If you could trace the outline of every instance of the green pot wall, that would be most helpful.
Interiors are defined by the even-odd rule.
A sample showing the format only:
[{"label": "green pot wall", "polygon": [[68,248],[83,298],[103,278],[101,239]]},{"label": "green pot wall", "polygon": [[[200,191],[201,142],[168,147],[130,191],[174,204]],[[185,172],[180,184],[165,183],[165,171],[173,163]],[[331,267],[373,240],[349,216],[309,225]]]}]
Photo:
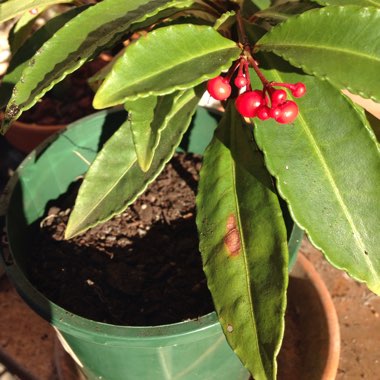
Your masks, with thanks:
[{"label": "green pot wall", "polygon": [[[83,371],[89,379],[124,380],[164,380],[168,379],[195,380],[245,380],[250,376],[232,351],[225,339],[215,313],[211,313],[196,320],[168,325],[151,327],[134,327],[110,325],[89,320],[73,314],[50,301],[34,288],[27,278],[27,267],[28,243],[24,236],[30,233],[28,227],[44,214],[47,203],[65,192],[72,181],[86,171],[88,167],[86,160],[91,162],[104,142],[110,135],[125,119],[125,114],[121,112],[101,112],[74,123],[61,133],[51,138],[30,154],[19,167],[8,189],[10,193],[6,223],[9,242],[9,251],[4,259],[6,271],[20,293],[33,309],[57,328],[83,366]],[[203,109],[199,109],[190,133],[185,136],[183,148],[201,154],[210,139],[217,123],[216,118]],[[291,256],[295,258],[303,233],[295,226],[289,239]]]}]

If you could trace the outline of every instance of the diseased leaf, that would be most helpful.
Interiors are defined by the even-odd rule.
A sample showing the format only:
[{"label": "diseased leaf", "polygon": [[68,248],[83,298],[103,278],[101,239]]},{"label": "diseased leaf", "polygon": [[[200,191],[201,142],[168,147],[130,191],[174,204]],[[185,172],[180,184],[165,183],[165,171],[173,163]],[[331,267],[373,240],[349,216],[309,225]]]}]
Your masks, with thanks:
[{"label": "diseased leaf", "polygon": [[125,104],[125,109],[129,112],[129,116],[131,123],[131,129],[138,162],[141,169],[145,172],[149,169],[153,159],[155,151],[159,143],[161,132],[167,125],[166,115],[171,112],[173,106],[177,100],[178,94],[174,93],[166,96],[158,97],[153,96],[133,101],[127,101]]},{"label": "diseased leaf", "polygon": [[104,108],[124,103],[126,99],[132,100],[143,97],[154,95],[164,95],[180,89],[185,89],[199,84],[210,78],[219,74],[221,70],[229,67],[232,60],[239,56],[240,50],[233,41],[223,37],[211,27],[191,24],[180,24],[157,29],[143,37],[127,48],[123,56],[117,61],[97,92],[93,102],[95,108]]},{"label": "diseased leaf", "polygon": [[[271,120],[264,122],[256,121],[255,135],[258,143],[265,155],[266,166],[276,179],[279,192],[289,204],[292,216],[298,225],[306,231],[314,245],[323,251],[329,262],[338,268],[345,270],[355,279],[365,283],[374,292],[380,295],[380,258],[378,254],[380,245],[380,236],[377,229],[380,224],[380,215],[377,211],[380,207],[380,156],[376,139],[366,120],[362,111],[328,82],[311,77],[277,71],[273,69],[265,72],[268,80],[292,83],[303,81],[307,87],[307,95],[297,101],[301,113],[293,124],[280,125]],[[270,66],[275,67],[274,60]]]},{"label": "diseased leaf", "polygon": [[197,199],[197,220],[203,264],[207,280],[222,327],[228,341],[243,363],[257,380],[276,378],[276,357],[279,351],[283,335],[286,298],[288,254],[286,230],[277,196],[274,192],[270,176],[265,168],[261,154],[254,143],[249,128],[231,105],[225,113],[212,141],[204,155]]},{"label": "diseased leaf", "polygon": [[[380,71],[380,9],[372,7],[366,8],[355,6],[339,7],[335,5],[323,8],[309,11],[292,18],[273,28],[257,43],[257,48],[263,51],[271,51],[289,61],[293,65],[301,68],[306,72],[327,79],[340,88],[345,88],[364,97],[380,101],[380,87],[375,79]],[[312,30],[312,33],[304,33],[308,30]]]},{"label": "diseased leaf", "polygon": [[174,153],[190,123],[193,114],[199,101],[199,97],[195,92],[193,88],[179,94],[165,120],[167,127],[162,131],[161,142],[156,151],[150,169],[144,173],[137,162],[130,126],[130,120],[126,122],[106,143],[87,173],[79,191],[74,208],[69,220],[65,233],[66,240],[101,222],[105,221],[127,208],[146,188],[158,175]]},{"label": "diseased leaf", "polygon": [[[64,1],[61,0],[9,0],[0,4],[0,23],[2,23],[17,16],[34,8],[44,7],[50,5],[61,3]],[[73,0],[65,0],[64,2],[67,3],[73,2]]]},{"label": "diseased leaf", "polygon": [[22,111],[30,108],[49,90],[66,76],[77,69],[89,59],[95,56],[106,47],[118,41],[131,27],[135,23],[141,23],[165,9],[176,6],[184,6],[190,4],[191,0],[158,0],[154,1],[142,0],[131,0],[127,1],[113,0],[104,0],[87,9],[70,21],[42,46],[34,57],[29,62],[15,88],[14,93],[7,107],[3,127],[4,133],[11,122],[19,117]]}]

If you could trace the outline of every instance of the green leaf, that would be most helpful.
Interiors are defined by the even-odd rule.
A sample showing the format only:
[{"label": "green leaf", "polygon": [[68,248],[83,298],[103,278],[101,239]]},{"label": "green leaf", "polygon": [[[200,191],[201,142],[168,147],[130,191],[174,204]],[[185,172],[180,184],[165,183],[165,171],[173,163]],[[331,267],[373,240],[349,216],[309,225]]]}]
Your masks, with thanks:
[{"label": "green leaf", "polygon": [[287,266],[288,256],[286,231],[278,199],[274,191],[270,176],[265,168],[261,154],[254,143],[248,128],[232,106],[227,109],[212,141],[204,155],[197,199],[197,223],[199,232],[203,266],[221,325],[229,343],[256,380],[265,379],[276,379],[276,359],[283,336],[286,299],[285,293],[288,279]]},{"label": "green leaf", "polygon": [[301,68],[306,72],[327,79],[340,88],[345,88],[364,97],[380,101],[380,87],[375,79],[380,71],[380,9],[374,8],[363,8],[355,6],[336,7],[332,6],[306,12],[287,21],[275,27],[260,40],[257,46],[260,50],[271,51],[281,56],[295,66]]},{"label": "green leaf", "polygon": [[22,76],[16,85],[14,93],[7,107],[3,129],[7,129],[10,123],[19,117],[22,111],[32,107],[42,96],[67,75],[76,70],[89,59],[95,56],[106,47],[115,43],[124,36],[134,23],[140,23],[167,8],[177,6],[188,5],[191,0],[158,0],[154,1],[140,0],[121,1],[117,0],[104,0],[90,7],[70,21],[42,46],[31,60],[23,72]]},{"label": "green leaf", "polygon": [[27,39],[35,27],[36,20],[45,9],[45,7],[39,8],[36,13],[32,13],[28,12],[22,15],[17,22],[15,22],[9,33],[8,41],[12,55],[14,55],[16,52],[23,44]]},{"label": "green leaf", "polygon": [[[146,172],[149,169],[152,162],[155,150],[159,142],[160,134],[159,136],[160,131],[164,126],[163,122],[166,114],[171,108],[174,97],[160,97],[153,96],[133,101],[127,101],[124,106],[129,113],[129,117],[131,124],[131,129],[138,162],[142,171]],[[165,100],[170,109],[160,107]]]},{"label": "green leaf", "polygon": [[277,186],[281,195],[289,203],[292,216],[298,225],[306,231],[314,245],[321,250],[333,265],[348,272],[354,279],[366,283],[373,292],[380,294],[380,258],[378,254],[380,245],[380,236],[378,232],[380,221],[379,209],[380,205],[380,157],[376,139],[365,118],[364,113],[339,91],[328,82],[316,78],[272,70],[264,73],[270,81],[294,83],[300,81],[306,84],[308,93],[302,98],[297,100],[300,111],[298,118],[291,125],[280,125],[271,120],[264,122],[256,121],[255,135],[258,143],[265,154],[266,166],[277,180]]},{"label": "green leaf", "polygon": [[70,20],[87,8],[86,6],[84,7],[78,7],[68,11],[46,22],[46,24],[36,31],[23,45],[14,55],[11,60],[6,74],[2,80],[0,95],[0,107],[4,107],[12,96],[12,91],[15,85],[21,78],[23,70],[28,66],[28,62],[47,40],[53,36],[58,30]]},{"label": "green leaf", "polygon": [[189,88],[217,75],[224,69],[229,67],[232,60],[239,56],[240,50],[233,41],[223,37],[211,27],[191,24],[184,24],[165,27],[155,30],[128,47],[122,57],[116,62],[111,71],[100,87],[94,98],[94,108],[103,108],[124,103],[127,98],[131,100],[152,95],[164,95],[180,89]]},{"label": "green leaf", "polygon": [[380,0],[313,0],[322,5],[341,5],[339,6],[346,5],[356,5],[364,7],[373,6],[375,6],[380,7]]},{"label": "green leaf", "polygon": [[277,23],[275,24],[282,22],[295,15],[301,14],[311,9],[319,7],[317,5],[311,2],[287,2],[285,3],[276,5],[258,12],[255,15],[266,20],[272,24]]},{"label": "green leaf", "polygon": [[380,142],[380,119],[377,118],[371,114],[367,112],[366,111],[366,116],[369,123],[376,137],[378,142]]},{"label": "green leaf", "polygon": [[224,13],[218,18],[214,24],[213,28],[216,30],[222,31],[229,30],[233,24],[234,23],[236,22],[236,12],[234,11],[229,11]]},{"label": "green leaf", "polygon": [[260,9],[264,9],[268,8],[271,4],[271,1],[269,0],[250,0],[251,4],[252,3]]},{"label": "green leaf", "polygon": [[[44,7],[50,5],[61,3],[64,1],[60,0],[21,0],[23,1],[17,0],[11,0],[0,4],[0,23],[2,23],[17,16],[34,8]],[[69,3],[74,0],[65,0],[64,3]]]},{"label": "green leaf", "polygon": [[193,114],[199,100],[193,88],[177,95],[171,110],[168,114],[165,121],[167,127],[162,131],[161,142],[157,148],[150,169],[144,173],[137,162],[129,120],[108,140],[87,173],[78,194],[74,208],[69,220],[65,234],[66,240],[83,232],[89,228],[107,220],[126,209],[146,188],[158,175],[174,153],[190,123]]}]

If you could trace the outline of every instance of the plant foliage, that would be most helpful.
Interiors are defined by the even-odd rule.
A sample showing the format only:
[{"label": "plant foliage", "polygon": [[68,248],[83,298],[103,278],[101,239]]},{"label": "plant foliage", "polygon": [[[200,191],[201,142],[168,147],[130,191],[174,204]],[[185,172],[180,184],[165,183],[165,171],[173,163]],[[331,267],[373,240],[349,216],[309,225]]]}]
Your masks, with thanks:
[{"label": "plant foliage", "polygon": [[[256,380],[275,379],[277,371],[276,361],[283,335],[286,298],[288,254],[286,231],[278,197],[285,200],[295,223],[304,229],[314,245],[320,249],[331,263],[380,294],[379,226],[380,222],[380,168],[379,145],[363,110],[341,93],[343,89],[380,102],[380,92],[377,80],[380,69],[380,2],[376,0],[283,1],[251,0],[131,0],[75,1],[66,9],[28,37],[35,19],[25,15],[31,8],[46,7],[60,2],[43,0],[22,2],[10,0],[0,4],[0,20],[5,21],[17,16],[24,17],[14,29],[14,54],[2,86],[2,103],[7,103],[2,128],[3,132],[27,109],[31,107],[55,85],[86,62],[106,50],[114,54],[114,62],[94,76],[95,108],[122,106],[129,112],[126,121],[107,142],[86,174],[66,231],[68,239],[108,219],[128,207],[157,176],[174,153],[189,125],[208,81],[222,74],[231,84],[242,68],[245,78],[251,77],[247,89],[257,89],[271,97],[276,83],[286,86],[288,99],[297,103],[297,113],[284,125],[278,116],[242,117],[245,111],[234,107],[239,91],[235,87],[227,100],[221,99],[226,111],[204,156],[197,202],[197,222],[204,269],[222,327],[229,343]],[[294,83],[306,84],[307,94],[295,100]]]}]

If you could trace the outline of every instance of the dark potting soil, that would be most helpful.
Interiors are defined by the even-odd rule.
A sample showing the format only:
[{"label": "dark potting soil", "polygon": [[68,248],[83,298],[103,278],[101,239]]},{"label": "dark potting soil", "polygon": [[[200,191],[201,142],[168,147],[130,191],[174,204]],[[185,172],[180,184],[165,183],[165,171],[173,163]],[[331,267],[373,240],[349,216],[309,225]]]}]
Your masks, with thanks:
[{"label": "dark potting soil", "polygon": [[139,326],[167,324],[201,316],[213,311],[213,304],[202,268],[195,222],[195,197],[201,161],[200,157],[187,154],[177,154],[157,179],[125,212],[77,237],[67,241],[62,239],[79,183],[65,195],[50,205],[46,215],[34,233],[30,277],[39,290],[56,303],[71,312],[93,320],[114,324]]}]

